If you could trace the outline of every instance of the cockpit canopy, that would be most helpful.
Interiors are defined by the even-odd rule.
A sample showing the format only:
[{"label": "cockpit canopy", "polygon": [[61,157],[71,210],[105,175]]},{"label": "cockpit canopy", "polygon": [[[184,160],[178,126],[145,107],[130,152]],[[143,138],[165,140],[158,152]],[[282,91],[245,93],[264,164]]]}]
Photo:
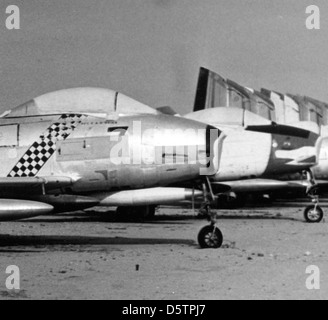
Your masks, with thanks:
[{"label": "cockpit canopy", "polygon": [[49,93],[36,98],[13,109],[4,116],[9,118],[18,117],[59,114],[68,113],[72,113],[77,114],[82,113],[108,115],[113,113],[118,114],[157,114],[158,112],[154,109],[120,93],[108,89],[96,88],[73,88]]}]

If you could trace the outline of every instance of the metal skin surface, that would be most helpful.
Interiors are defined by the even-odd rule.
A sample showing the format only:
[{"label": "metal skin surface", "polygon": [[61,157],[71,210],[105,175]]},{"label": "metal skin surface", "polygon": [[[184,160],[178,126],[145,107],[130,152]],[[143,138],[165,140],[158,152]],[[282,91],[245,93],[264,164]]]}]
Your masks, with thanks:
[{"label": "metal skin surface", "polygon": [[[227,133],[227,139],[223,149],[221,167],[213,182],[216,189],[229,190],[241,193],[266,193],[270,191],[293,189],[297,190],[301,187],[306,191],[306,186],[299,174],[304,170],[312,170],[319,186],[326,186],[328,155],[328,147],[327,104],[308,97],[304,97],[282,94],[263,88],[260,93],[254,90],[240,85],[222,77],[217,73],[205,68],[201,68],[196,92],[194,112],[185,117],[214,125]],[[252,138],[247,139],[249,128],[259,129],[258,133],[253,132]],[[309,132],[308,136],[299,136],[298,128]],[[271,122],[272,130],[267,128]]]},{"label": "metal skin surface", "polygon": [[52,212],[54,208],[50,205],[44,203],[32,201],[7,199],[0,199],[0,220],[3,221],[17,220],[22,219],[29,218],[45,214]]},{"label": "metal skin surface", "polygon": [[108,194],[109,193],[102,193],[94,194],[94,198],[95,197],[101,200],[99,204],[101,206],[113,206],[117,205],[122,206],[143,206],[152,205],[154,202],[159,205],[174,204],[183,201],[191,201],[198,198],[198,199],[203,197],[203,192],[199,190],[193,190],[181,188],[152,188],[150,189],[137,190],[125,191],[119,191]]},{"label": "metal skin surface", "polygon": [[261,178],[271,178],[281,174],[300,172],[313,166],[317,163],[318,145],[318,135],[309,131],[308,137],[297,137],[289,135],[256,132],[246,131],[247,126],[256,125],[268,125],[270,122],[250,112],[236,108],[220,108],[207,109],[186,115],[187,119],[200,119],[203,123],[208,123],[222,130],[227,136],[223,146],[221,161],[220,170],[213,180],[219,182]]},{"label": "metal skin surface", "polygon": [[[174,158],[180,157],[176,152],[176,147],[196,147],[198,154],[197,160],[201,158],[205,159],[206,139],[206,125],[180,118],[175,118],[163,115],[142,115],[121,117],[114,121],[90,117],[86,117],[76,128],[67,139],[56,142],[55,151],[36,175],[28,170],[28,177],[39,176],[64,176],[69,177],[75,181],[71,187],[74,192],[102,191],[116,189],[131,189],[161,186],[176,182],[198,178],[202,165],[197,161],[189,163],[188,159],[178,162]],[[0,169],[0,176],[7,177],[33,143],[34,138],[28,141],[25,137],[17,146],[2,147],[0,159],[4,164]],[[121,163],[121,154],[116,158],[110,158],[111,153],[121,140],[115,140],[116,131],[121,128],[126,128],[125,139],[122,143],[124,149],[128,150],[125,156],[126,163]],[[41,123],[45,129],[60,119],[57,115],[57,119],[49,120],[39,120],[37,127],[30,124],[38,119],[31,117],[29,122],[20,123],[20,119],[13,119],[14,124],[19,124],[21,131],[27,125],[30,129],[31,136],[34,127],[35,136],[40,135],[39,127]],[[166,133],[166,129],[175,131],[175,136]],[[26,173],[22,172],[16,177],[24,178]],[[153,129],[156,129],[158,134],[154,136]],[[133,153],[140,153],[140,158]],[[183,159],[185,155],[181,153]]]},{"label": "metal skin surface", "polygon": [[[184,200],[190,197],[190,190],[157,189],[153,198],[149,197],[151,191],[143,189],[162,187],[188,181],[203,180],[206,175],[214,175],[218,171],[223,141],[225,137],[220,130],[197,121],[162,114],[125,96],[107,89],[78,88],[51,93],[35,99],[8,112],[0,120],[0,175],[1,197],[26,200],[35,200],[47,203],[55,207],[68,206],[93,206],[111,196],[110,205],[128,205],[132,200],[123,193],[137,190],[138,200],[133,203],[157,204],[158,201],[165,202]],[[124,194],[117,202],[113,201],[113,194],[119,191]],[[13,213],[12,218],[17,218]]]}]

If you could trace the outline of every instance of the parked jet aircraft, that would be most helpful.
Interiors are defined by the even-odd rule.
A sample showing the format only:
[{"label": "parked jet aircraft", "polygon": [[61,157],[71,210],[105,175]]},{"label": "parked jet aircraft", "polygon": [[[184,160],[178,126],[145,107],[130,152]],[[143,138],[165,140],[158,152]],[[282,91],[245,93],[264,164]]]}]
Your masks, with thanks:
[{"label": "parked jet aircraft", "polygon": [[[225,80],[217,74],[201,67],[195,102],[194,113],[185,116],[190,119],[195,119],[218,127],[228,135],[223,151],[220,171],[216,176],[213,182],[213,187],[218,191],[230,190],[239,195],[247,193],[265,193],[280,190],[312,190],[315,184],[327,185],[327,181],[315,181],[310,170],[320,159],[321,165],[314,169],[314,173],[325,172],[321,166],[327,167],[327,161],[322,161],[327,153],[327,139],[318,136],[322,131],[322,124],[328,123],[328,119],[313,115],[320,114],[318,110],[307,109],[302,111],[302,117],[295,115],[296,106],[300,108],[290,96],[286,96],[284,104],[277,102],[282,96],[275,97],[273,100],[266,90],[261,93],[241,86],[230,80]],[[310,222],[320,222],[323,217],[323,212],[317,203],[305,209],[305,219]],[[293,175],[304,170],[308,172],[307,182],[302,181]],[[282,124],[276,124],[275,119],[284,120]],[[317,122],[310,121],[317,118]],[[247,131],[259,131],[257,133]]]},{"label": "parked jet aircraft", "polygon": [[[77,88],[50,93],[37,98],[7,112],[0,119],[0,186],[0,221],[6,221],[31,217],[59,210],[70,210],[83,209],[95,206],[118,206],[120,211],[126,211],[136,206],[135,211],[147,211],[151,213],[152,205],[174,202],[201,196],[204,192],[168,187],[172,184],[197,180],[208,187],[208,176],[216,174],[219,169],[220,155],[225,135],[219,130],[206,124],[183,118],[164,115],[151,108],[121,94],[107,89],[85,88]],[[222,243],[222,236],[213,219],[211,225],[201,230],[199,240],[202,247],[219,247]]]}]

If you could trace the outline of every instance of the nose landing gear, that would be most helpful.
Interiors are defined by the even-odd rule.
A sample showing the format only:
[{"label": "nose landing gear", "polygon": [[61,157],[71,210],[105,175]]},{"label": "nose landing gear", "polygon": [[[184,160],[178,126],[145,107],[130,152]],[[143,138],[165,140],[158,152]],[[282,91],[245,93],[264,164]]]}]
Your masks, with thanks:
[{"label": "nose landing gear", "polygon": [[198,235],[198,241],[201,248],[210,248],[214,249],[219,248],[222,246],[223,242],[223,236],[221,230],[217,227],[216,220],[216,213],[211,212],[209,204],[207,207],[209,218],[210,216],[210,225],[206,226],[200,230],[199,234]]},{"label": "nose landing gear", "polygon": [[307,223],[320,223],[323,219],[324,215],[323,211],[317,202],[316,204],[309,206],[305,209],[304,213],[304,217]]},{"label": "nose landing gear", "polygon": [[211,211],[210,204],[210,198],[212,201],[216,200],[212,190],[210,182],[207,178],[203,188],[204,192],[204,199],[205,201],[203,205],[201,210],[203,215],[207,215],[209,222],[210,220],[210,225],[204,227],[200,231],[198,235],[198,242],[201,248],[205,249],[208,248],[216,249],[221,247],[223,243],[223,236],[221,230],[217,226],[217,217],[216,212]]},{"label": "nose landing gear", "polygon": [[312,199],[313,205],[308,206],[304,211],[304,217],[307,223],[319,223],[323,220],[324,216],[324,213],[322,209],[319,205],[319,197],[318,193],[319,189],[318,185],[317,185],[313,174],[311,170],[310,170],[306,172],[307,174],[307,179],[309,184],[306,191],[307,196],[308,196]]}]

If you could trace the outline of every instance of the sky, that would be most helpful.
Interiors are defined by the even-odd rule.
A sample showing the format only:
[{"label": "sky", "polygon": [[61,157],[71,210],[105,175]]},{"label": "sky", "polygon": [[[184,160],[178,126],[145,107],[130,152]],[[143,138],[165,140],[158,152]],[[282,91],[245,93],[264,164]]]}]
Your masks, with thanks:
[{"label": "sky", "polygon": [[[192,111],[199,69],[202,65],[218,73],[243,85],[257,89],[263,87],[281,92],[306,95],[328,102],[328,0],[125,0],[1,0],[0,7],[0,111],[8,110],[30,99],[51,91],[74,87],[101,87],[116,90],[153,107],[170,106],[182,114]],[[313,4],[318,5],[321,13],[321,30],[308,30],[305,25],[306,17],[306,7]],[[7,30],[5,26],[7,5],[16,5],[20,8],[21,30]]]}]

